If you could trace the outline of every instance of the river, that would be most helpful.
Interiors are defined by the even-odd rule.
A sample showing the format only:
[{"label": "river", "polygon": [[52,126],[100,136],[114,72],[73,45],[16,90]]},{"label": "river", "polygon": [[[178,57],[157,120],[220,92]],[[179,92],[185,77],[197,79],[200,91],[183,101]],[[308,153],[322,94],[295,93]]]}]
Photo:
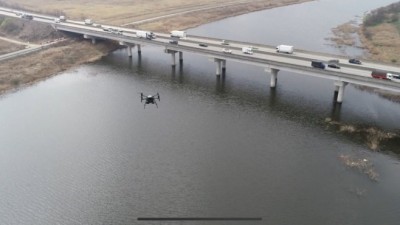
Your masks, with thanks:
[{"label": "river", "polygon": [[[215,65],[205,57],[184,52],[184,62],[182,68],[171,69],[169,55],[163,53],[163,48],[143,46],[141,57],[128,58],[125,50],[118,50],[99,61],[72,69],[50,79],[0,97],[0,224],[122,224],[276,224],[373,225],[377,224],[396,225],[400,218],[400,196],[399,123],[400,105],[350,85],[346,87],[344,101],[340,108],[332,104],[334,86],[331,81],[280,71],[276,91],[269,88],[269,77],[262,68],[228,62],[226,77],[215,77]],[[268,44],[288,43],[300,48],[338,54],[342,53],[325,39],[331,36],[330,29],[342,23],[359,18],[366,11],[395,2],[387,0],[321,0],[312,2],[253,13],[226,19],[188,30],[189,34],[203,35]],[[138,217],[261,217],[262,221],[155,222],[137,221]],[[148,104],[145,109],[140,101],[140,92],[147,94],[160,92],[159,108]],[[387,141],[376,141],[373,134],[378,131],[395,136]],[[359,49],[347,49],[348,54],[360,54]],[[379,151],[371,150],[375,143]]]}]

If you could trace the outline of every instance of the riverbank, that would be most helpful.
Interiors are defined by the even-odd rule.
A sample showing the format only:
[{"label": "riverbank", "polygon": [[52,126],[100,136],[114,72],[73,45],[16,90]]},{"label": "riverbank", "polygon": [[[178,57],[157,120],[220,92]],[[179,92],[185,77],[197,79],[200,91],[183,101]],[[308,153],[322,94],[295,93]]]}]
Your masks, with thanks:
[{"label": "riverbank", "polygon": [[[369,53],[363,56],[364,59],[383,62],[396,65],[400,65],[400,56],[398,53],[400,50],[400,24],[398,16],[400,12],[400,3],[395,3],[388,6],[379,8],[372,11],[364,17],[364,21],[361,25],[354,21],[350,21],[340,25],[331,30],[335,37],[329,38],[340,48],[344,46],[349,46],[363,48]],[[356,42],[358,37],[360,43]]]},{"label": "riverbank", "polygon": [[[398,15],[400,12],[400,3],[395,3],[388,6],[382,7],[372,11],[364,17],[364,22],[358,25],[356,21],[350,21],[340,25],[332,29],[333,35],[335,36],[329,39],[334,42],[339,49],[346,46],[356,47],[365,49],[366,54],[361,57],[361,59],[376,61],[382,62],[398,66],[400,65],[400,55],[397,53],[400,52],[400,25]],[[373,92],[385,98],[395,102],[400,102],[400,94],[366,87],[358,87],[359,89]]]},{"label": "riverbank", "polygon": [[9,60],[0,64],[0,93],[4,93],[10,91],[26,86],[45,79],[68,69],[81,65],[81,64],[95,61],[106,55],[111,51],[116,49],[115,44],[104,42],[99,43],[95,46],[84,40],[70,40],[64,41],[49,49],[43,50],[38,53],[26,55],[17,59]]},{"label": "riverbank", "polygon": [[206,10],[193,11],[189,13],[185,13],[177,15],[178,16],[168,17],[154,21],[143,24],[136,25],[131,25],[128,27],[133,27],[141,29],[150,30],[155,30],[161,32],[169,32],[172,30],[183,30],[195,27],[215,21],[230,17],[236,16],[262,10],[274,8],[294,4],[298,4],[311,1],[313,0],[270,0],[268,1],[246,1],[224,7],[217,7]]},{"label": "riverbank", "polygon": [[399,20],[400,6],[400,2],[394,3],[387,6],[376,9],[372,11],[365,16],[363,24],[360,26],[359,33],[361,41],[365,47],[370,53],[370,59],[377,60],[397,65],[400,65],[400,56],[398,53],[400,50],[400,24]]}]

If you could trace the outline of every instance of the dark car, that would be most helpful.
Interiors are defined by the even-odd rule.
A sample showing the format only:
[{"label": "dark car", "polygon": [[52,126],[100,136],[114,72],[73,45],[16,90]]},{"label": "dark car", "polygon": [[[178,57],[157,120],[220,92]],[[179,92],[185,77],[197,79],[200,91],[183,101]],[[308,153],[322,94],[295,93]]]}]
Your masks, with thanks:
[{"label": "dark car", "polygon": [[177,45],[178,43],[178,41],[176,40],[170,40],[169,42],[170,44],[174,44]]},{"label": "dark car", "polygon": [[204,47],[208,47],[208,45],[204,43],[199,43],[199,46]]},{"label": "dark car", "polygon": [[328,67],[338,69],[340,69],[340,66],[338,64],[332,63],[328,63]]},{"label": "dark car", "polygon": [[354,59],[349,59],[349,63],[356,64],[362,64],[360,60],[356,59],[352,58]]},{"label": "dark car", "polygon": [[340,69],[339,62],[340,61],[336,59],[334,60],[329,60],[328,63],[328,67],[338,69]]},{"label": "dark car", "polygon": [[314,60],[311,62],[311,65],[312,67],[321,69],[325,69],[325,65],[322,61]]}]

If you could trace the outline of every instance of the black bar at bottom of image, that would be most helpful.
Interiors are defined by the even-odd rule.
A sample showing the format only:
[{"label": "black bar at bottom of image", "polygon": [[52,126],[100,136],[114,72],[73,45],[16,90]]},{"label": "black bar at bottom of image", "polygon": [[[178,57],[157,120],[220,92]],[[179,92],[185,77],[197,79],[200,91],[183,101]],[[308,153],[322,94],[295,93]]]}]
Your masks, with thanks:
[{"label": "black bar at bottom of image", "polygon": [[137,220],[142,221],[260,221],[263,219],[260,217],[157,217],[138,217]]}]

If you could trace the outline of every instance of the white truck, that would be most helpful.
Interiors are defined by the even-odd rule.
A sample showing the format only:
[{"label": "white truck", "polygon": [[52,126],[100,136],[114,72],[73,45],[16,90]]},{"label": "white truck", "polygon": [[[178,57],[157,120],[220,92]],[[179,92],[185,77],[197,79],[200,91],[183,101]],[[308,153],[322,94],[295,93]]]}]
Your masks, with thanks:
[{"label": "white truck", "polygon": [[150,40],[155,38],[156,36],[153,32],[145,31],[138,31],[137,30],[136,35],[138,38],[143,38],[150,39]]},{"label": "white truck", "polygon": [[66,17],[62,15],[60,17],[59,15],[59,20],[62,22],[66,21]]},{"label": "white truck", "polygon": [[276,47],[276,51],[279,53],[283,53],[292,54],[294,51],[294,47],[289,45],[279,45]]},{"label": "white truck", "polygon": [[253,48],[251,47],[244,47],[243,46],[242,51],[244,54],[248,54],[252,55],[253,53]]},{"label": "white truck", "polygon": [[85,25],[92,25],[93,23],[94,22],[90,19],[85,19],[84,21]]},{"label": "white truck", "polygon": [[181,38],[186,38],[186,31],[185,31],[174,30],[170,32],[170,36],[172,37]]}]

